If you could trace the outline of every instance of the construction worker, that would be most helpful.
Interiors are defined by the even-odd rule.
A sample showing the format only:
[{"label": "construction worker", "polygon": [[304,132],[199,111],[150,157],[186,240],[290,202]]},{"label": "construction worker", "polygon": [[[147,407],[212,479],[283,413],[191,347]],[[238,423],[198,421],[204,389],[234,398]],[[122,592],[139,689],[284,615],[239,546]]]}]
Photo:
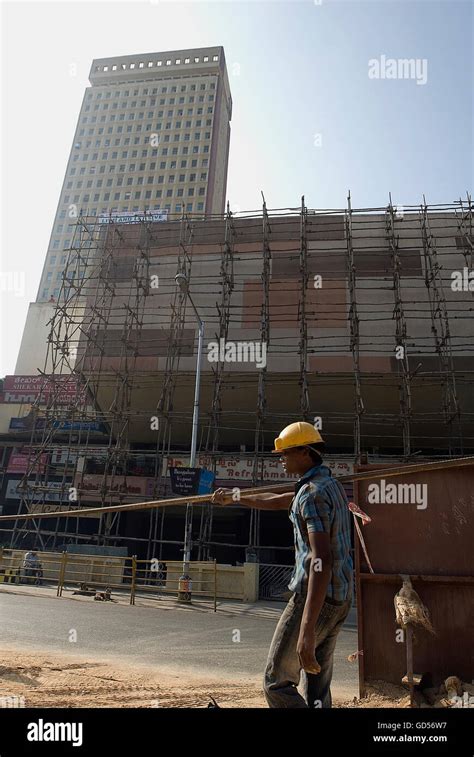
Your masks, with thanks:
[{"label": "construction worker", "polygon": [[[264,678],[264,693],[269,707],[300,708],[327,708],[332,706],[330,687],[333,669],[333,656],[337,638],[352,604],[353,566],[351,556],[351,521],[345,493],[341,484],[331,476],[330,469],[322,464],[321,452],[325,444],[319,433],[310,423],[298,422],[286,426],[275,440],[274,453],[279,454],[285,473],[299,477],[295,485],[295,493],[278,494],[267,492],[251,495],[241,493],[239,502],[250,507],[265,510],[288,510],[294,528],[295,564],[288,588],[292,595],[278,622],[270,647]],[[222,505],[236,504],[231,490],[219,488],[213,495],[212,501]],[[303,696],[296,690],[301,678]]]}]

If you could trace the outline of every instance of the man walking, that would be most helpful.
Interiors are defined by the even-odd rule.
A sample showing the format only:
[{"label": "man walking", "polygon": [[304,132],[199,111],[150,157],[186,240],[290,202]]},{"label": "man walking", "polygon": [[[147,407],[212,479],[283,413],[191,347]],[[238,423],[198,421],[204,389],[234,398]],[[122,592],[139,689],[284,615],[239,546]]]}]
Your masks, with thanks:
[{"label": "man walking", "polygon": [[[322,464],[321,451],[325,444],[318,431],[310,423],[298,422],[285,427],[275,441],[274,453],[279,454],[285,473],[299,477],[295,485],[295,493],[275,494],[266,491],[255,495],[241,494],[239,502],[250,507],[269,510],[289,509],[289,516],[294,528],[295,565],[288,587],[293,593],[279,620],[271,644],[264,677],[264,691],[269,707],[292,708],[327,708],[332,706],[330,687],[333,669],[333,656],[338,634],[351,607],[353,566],[351,556],[351,521],[345,493],[341,484],[331,476],[330,469]],[[213,502],[224,505],[235,504],[230,490],[217,489],[212,498]],[[297,690],[301,678],[303,697]]]}]

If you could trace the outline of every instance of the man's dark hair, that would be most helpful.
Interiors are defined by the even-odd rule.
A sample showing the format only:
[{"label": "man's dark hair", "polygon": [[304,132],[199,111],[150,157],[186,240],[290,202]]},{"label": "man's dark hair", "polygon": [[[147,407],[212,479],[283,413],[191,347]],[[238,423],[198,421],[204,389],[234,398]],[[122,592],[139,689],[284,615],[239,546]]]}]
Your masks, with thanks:
[{"label": "man's dark hair", "polygon": [[302,445],[299,449],[307,449],[310,455],[312,461],[314,465],[320,465],[323,461],[321,452],[323,451],[325,446],[323,442],[316,443],[309,445]]}]

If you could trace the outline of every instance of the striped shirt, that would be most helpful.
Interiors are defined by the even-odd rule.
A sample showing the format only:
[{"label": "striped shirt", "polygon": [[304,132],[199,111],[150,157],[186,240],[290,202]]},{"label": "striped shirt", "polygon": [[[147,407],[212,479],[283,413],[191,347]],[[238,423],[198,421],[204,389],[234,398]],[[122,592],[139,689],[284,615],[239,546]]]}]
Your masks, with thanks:
[{"label": "striped shirt", "polygon": [[346,497],[343,487],[336,479],[332,478],[330,469],[323,465],[316,465],[306,472],[295,485],[295,496],[290,507],[289,516],[293,524],[295,547],[295,566],[288,587],[291,591],[298,593],[306,593],[311,556],[311,551],[308,534],[312,532],[325,532],[329,534],[333,561],[331,574],[326,593],[326,597],[339,601],[345,601],[352,586],[352,578],[353,564],[350,552],[351,548],[351,520]]}]

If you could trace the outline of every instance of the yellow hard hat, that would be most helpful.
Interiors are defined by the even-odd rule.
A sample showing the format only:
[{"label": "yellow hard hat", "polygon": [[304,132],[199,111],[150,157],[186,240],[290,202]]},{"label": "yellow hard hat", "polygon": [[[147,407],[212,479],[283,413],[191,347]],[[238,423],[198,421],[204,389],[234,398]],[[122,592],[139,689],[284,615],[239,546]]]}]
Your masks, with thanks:
[{"label": "yellow hard hat", "polygon": [[275,440],[275,449],[271,452],[278,453],[284,450],[291,448],[319,443],[323,443],[324,441],[319,433],[312,424],[305,422],[295,422],[285,427],[280,434]]}]

